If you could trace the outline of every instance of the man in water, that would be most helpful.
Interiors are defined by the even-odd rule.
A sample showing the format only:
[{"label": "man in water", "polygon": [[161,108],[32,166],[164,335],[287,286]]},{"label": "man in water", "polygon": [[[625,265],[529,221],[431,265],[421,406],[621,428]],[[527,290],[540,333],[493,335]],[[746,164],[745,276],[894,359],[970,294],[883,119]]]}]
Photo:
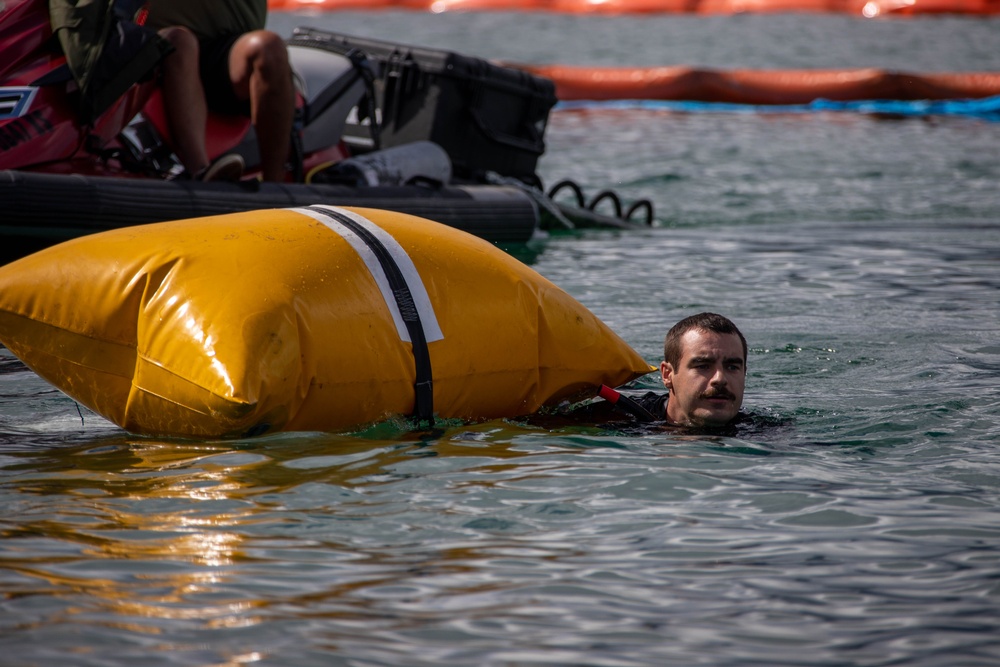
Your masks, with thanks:
[{"label": "man in water", "polygon": [[569,407],[568,411],[542,412],[528,419],[529,423],[549,429],[586,423],[620,425],[624,413],[645,424],[697,431],[717,431],[737,426],[766,427],[771,422],[741,412],[746,377],[747,345],[743,335],[732,321],[718,314],[705,312],[685,318],[674,325],[667,333],[664,345],[664,359],[660,365],[660,376],[669,393],[651,391],[639,396],[631,396],[603,386],[598,394],[604,401],[589,401]]},{"label": "man in water", "polygon": [[260,154],[262,179],[266,181],[284,180],[294,114],[295,97],[291,70],[286,47],[279,35],[264,29],[268,5],[265,0],[232,0],[225,2],[198,0],[152,0],[149,5],[148,26],[159,31],[177,50],[164,61],[164,105],[178,156],[190,175],[199,180],[236,180],[242,172],[242,160],[235,154],[227,155],[210,166],[205,143],[205,128],[208,108],[225,114],[250,116],[256,132]]},{"label": "man in water", "polygon": [[672,327],[665,338],[664,359],[660,365],[661,379],[669,394],[650,392],[633,400],[612,390],[607,398],[643,421],[665,421],[668,425],[688,428],[715,429],[732,425],[740,420],[746,378],[747,344],[743,335],[732,321],[718,314],[705,312],[685,318]]}]

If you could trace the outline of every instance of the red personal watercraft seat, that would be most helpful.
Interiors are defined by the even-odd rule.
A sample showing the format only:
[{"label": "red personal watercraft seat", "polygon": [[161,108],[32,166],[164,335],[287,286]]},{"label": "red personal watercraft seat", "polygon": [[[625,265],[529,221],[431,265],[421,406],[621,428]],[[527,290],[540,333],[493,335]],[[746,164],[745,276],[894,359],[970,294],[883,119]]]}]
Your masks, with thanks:
[{"label": "red personal watercraft seat", "polygon": [[[206,147],[210,160],[233,149],[240,143],[248,131],[251,125],[250,119],[244,116],[220,114],[209,111],[206,128]],[[168,125],[162,97],[161,89],[156,89],[152,94],[143,109],[143,114],[161,136],[166,144],[173,149],[174,143]]]}]

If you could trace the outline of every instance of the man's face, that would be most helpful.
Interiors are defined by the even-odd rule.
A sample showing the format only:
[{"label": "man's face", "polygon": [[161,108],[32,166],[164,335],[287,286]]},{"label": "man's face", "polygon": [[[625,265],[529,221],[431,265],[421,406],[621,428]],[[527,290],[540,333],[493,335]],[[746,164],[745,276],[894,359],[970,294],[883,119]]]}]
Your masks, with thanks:
[{"label": "man's face", "polygon": [[667,420],[680,425],[715,427],[725,425],[736,417],[743,400],[746,370],[740,338],[735,334],[718,334],[713,332],[695,329],[689,331],[681,338],[682,352],[677,368],[666,362],[661,363],[661,373],[664,385],[671,391],[667,406]]}]

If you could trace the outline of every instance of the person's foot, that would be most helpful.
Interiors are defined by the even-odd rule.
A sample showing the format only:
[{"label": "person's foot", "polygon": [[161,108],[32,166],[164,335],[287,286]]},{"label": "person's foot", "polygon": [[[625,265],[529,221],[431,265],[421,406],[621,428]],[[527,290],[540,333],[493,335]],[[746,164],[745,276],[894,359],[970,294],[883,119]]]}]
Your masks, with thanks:
[{"label": "person's foot", "polygon": [[195,176],[194,180],[205,182],[217,181],[228,182],[238,182],[242,177],[245,165],[243,158],[237,154],[226,154],[217,159]]}]

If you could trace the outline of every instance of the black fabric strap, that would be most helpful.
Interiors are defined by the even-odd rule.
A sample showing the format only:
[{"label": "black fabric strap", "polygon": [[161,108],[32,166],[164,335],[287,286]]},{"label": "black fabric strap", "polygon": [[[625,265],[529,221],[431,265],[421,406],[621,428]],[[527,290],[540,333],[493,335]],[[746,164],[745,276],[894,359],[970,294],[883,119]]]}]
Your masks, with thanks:
[{"label": "black fabric strap", "polygon": [[598,395],[616,407],[621,409],[635,417],[640,421],[645,422],[653,422],[659,420],[646,407],[622,393],[606,385],[602,384],[599,389]]},{"label": "black fabric strap", "polygon": [[423,327],[409,288],[398,266],[385,246],[367,229],[342,213],[322,207],[308,207],[313,211],[323,214],[350,230],[370,248],[378,260],[388,280],[399,310],[410,337],[416,372],[414,417],[420,420],[426,420],[433,426],[433,387],[431,361]]}]

